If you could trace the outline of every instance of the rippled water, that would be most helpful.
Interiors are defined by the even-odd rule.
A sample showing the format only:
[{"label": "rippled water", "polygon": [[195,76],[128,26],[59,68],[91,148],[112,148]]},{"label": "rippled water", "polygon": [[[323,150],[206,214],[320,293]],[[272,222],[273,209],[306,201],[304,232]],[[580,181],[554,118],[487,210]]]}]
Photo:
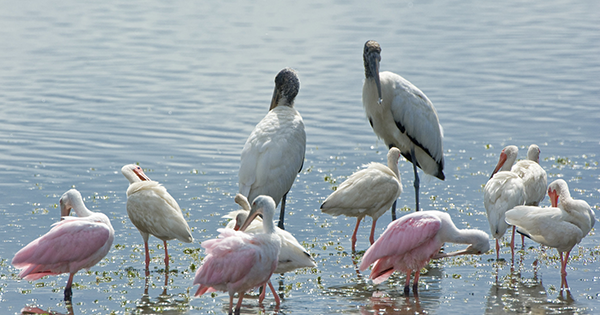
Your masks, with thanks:
[{"label": "rippled water", "polygon": [[[436,106],[445,132],[446,181],[422,179],[422,207],[450,212],[458,226],[488,230],[481,191],[504,145],[517,144],[523,151],[531,143],[539,143],[550,181],[560,177],[568,181],[574,197],[586,200],[597,212],[600,205],[600,176],[598,170],[600,106],[600,43],[599,2],[559,1],[481,3],[465,1],[364,3],[356,1],[336,2],[184,2],[130,1],[76,2],[3,2],[0,16],[0,210],[4,219],[0,221],[0,307],[13,315],[27,305],[63,313],[68,311],[61,299],[67,276],[51,277],[32,282],[18,280],[10,261],[17,250],[47,231],[58,218],[58,197],[72,186],[81,191],[89,208],[108,214],[116,231],[114,246],[104,260],[89,271],[76,274],[72,310],[76,314],[223,313],[228,305],[226,293],[190,298],[193,269],[199,262],[201,241],[216,237],[216,229],[225,223],[219,216],[236,208],[232,198],[236,192],[240,150],[253,127],[267,112],[276,72],[289,65],[300,73],[301,89],[295,104],[306,124],[307,146],[305,166],[289,195],[287,229],[308,247],[319,263],[316,269],[273,277],[285,293],[281,314],[364,313],[597,313],[600,309],[600,239],[594,230],[574,250],[568,273],[571,295],[560,294],[559,257],[554,249],[541,250],[531,240],[513,263],[494,263],[495,254],[444,260],[431,264],[421,279],[419,298],[402,294],[404,276],[397,275],[375,287],[354,266],[368,245],[370,218],[359,228],[359,258],[351,256],[349,239],[355,220],[321,214],[318,206],[337,184],[365,163],[385,160],[385,146],[377,140],[364,116],[361,99],[363,77],[362,48],[366,39],[376,39],[383,46],[381,69],[399,73],[422,89]],[[152,273],[144,293],[143,247],[140,235],[127,218],[125,209],[127,181],[119,172],[122,165],[138,161],[150,177],[164,184],[186,213],[196,241],[193,245],[169,242],[173,258],[166,288],[161,241],[152,238]],[[414,206],[412,166],[404,160],[398,164],[406,188],[398,203],[403,207]],[[273,312],[269,294],[262,309],[255,298],[245,300],[242,313]],[[392,218],[387,213],[377,222],[379,235]],[[501,256],[510,260],[506,246]]]}]

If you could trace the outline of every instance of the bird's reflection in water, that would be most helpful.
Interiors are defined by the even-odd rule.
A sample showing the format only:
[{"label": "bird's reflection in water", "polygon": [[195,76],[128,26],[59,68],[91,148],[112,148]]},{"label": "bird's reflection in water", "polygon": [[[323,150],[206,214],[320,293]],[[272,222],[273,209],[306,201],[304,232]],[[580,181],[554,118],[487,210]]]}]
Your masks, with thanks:
[{"label": "bird's reflection in water", "polygon": [[422,309],[418,296],[410,297],[391,297],[380,291],[375,291],[369,299],[368,304],[360,308],[361,314],[427,314],[428,312]]},{"label": "bird's reflection in water", "polygon": [[70,302],[66,302],[67,313],[63,313],[49,310],[46,311],[34,305],[29,306],[25,306],[21,311],[21,315],[43,314],[52,315],[74,315],[72,304]]},{"label": "bird's reflection in water", "polygon": [[167,293],[167,290],[169,282],[169,272],[167,268],[164,273],[164,283],[162,292],[155,298],[151,298],[149,292],[149,280],[151,276],[146,276],[145,279],[144,293],[141,299],[136,304],[136,309],[132,314],[180,314],[189,311],[189,297],[185,294],[172,295]]},{"label": "bird's reflection in water", "polygon": [[[374,286],[367,275],[361,274],[358,269],[358,264],[363,253],[353,253],[352,260],[354,270],[346,285],[326,287],[322,288],[324,294],[340,296],[340,299],[346,299],[357,303],[361,305],[359,309],[361,314],[424,314],[428,312],[421,305],[428,309],[436,308],[439,303],[441,295],[441,280],[443,277],[443,269],[441,264],[436,261],[431,262],[422,271],[419,283],[419,295],[414,295],[411,293],[408,297],[404,293],[404,289],[405,275],[397,272],[391,275],[389,279],[382,283]],[[351,310],[343,310],[351,313],[355,312]]]},{"label": "bird's reflection in water", "polygon": [[[552,299],[543,285],[540,277],[538,277],[539,261],[535,260],[530,266],[524,266],[522,256],[516,262],[517,269],[514,264],[510,264],[510,271],[507,275],[499,276],[501,265],[496,265],[496,278],[495,282],[491,287],[487,298],[485,314],[504,314],[508,312],[542,314],[550,313],[571,314],[576,314],[582,311],[577,306],[569,291],[561,291],[556,299]],[[533,267],[533,276],[530,278],[522,277],[521,272],[531,270]]]}]

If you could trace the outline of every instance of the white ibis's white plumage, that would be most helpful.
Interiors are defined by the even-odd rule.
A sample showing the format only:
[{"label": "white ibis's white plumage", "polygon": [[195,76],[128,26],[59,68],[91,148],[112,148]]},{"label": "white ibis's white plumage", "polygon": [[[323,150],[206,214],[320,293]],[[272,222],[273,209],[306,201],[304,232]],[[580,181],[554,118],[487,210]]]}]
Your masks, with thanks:
[{"label": "white ibis's white plumage", "polygon": [[540,150],[538,146],[534,144],[531,144],[528,150],[527,159],[519,161],[511,168],[511,172],[516,174],[523,179],[523,183],[525,187],[527,195],[527,199],[524,204],[526,205],[538,206],[545,197],[547,190],[547,176],[546,172],[539,164],[539,160]]},{"label": "white ibis's white plumage", "polygon": [[[413,163],[416,210],[419,211],[419,182],[417,167],[421,168],[425,173],[444,180],[445,176],[443,172],[444,166],[443,147],[442,142],[443,132],[435,109],[432,103],[422,91],[401,76],[391,72],[379,72],[379,67],[381,48],[376,41],[370,40],[365,43],[363,56],[366,78],[363,87],[362,99],[366,115],[376,135],[383,140],[388,147],[398,147],[406,159]],[[392,216],[395,220],[395,206],[392,210]]]},{"label": "white ibis's white plumage", "polygon": [[[505,212],[519,205],[523,205],[527,197],[525,187],[522,178],[510,171],[511,167],[516,159],[518,154],[518,148],[513,145],[504,148],[501,152],[498,165],[494,170],[491,177],[484,187],[484,204],[492,236],[496,239],[496,249],[497,259],[499,259],[499,253],[500,245],[499,241],[506,232],[508,225],[505,220]],[[513,226],[511,241],[511,253],[514,258],[514,235],[515,231]]]},{"label": "white ibis's white plumage", "polygon": [[[569,254],[573,247],[581,241],[589,232],[593,227],[595,223],[595,215],[588,203],[582,200],[576,200],[571,197],[567,183],[563,179],[558,179],[550,184],[548,188],[548,194],[550,198],[552,207],[519,206],[506,212],[506,220],[508,224],[517,226],[518,232],[541,244],[558,249],[561,259],[561,289],[568,289],[568,285],[566,279],[566,265],[568,261]],[[562,253],[567,253],[564,257]]]},{"label": "white ibis's white plumage", "polygon": [[402,192],[402,186],[397,164],[400,156],[400,151],[397,147],[392,147],[387,154],[387,166],[379,163],[370,163],[367,168],[361,170],[354,173],[339,186],[335,192],[328,196],[321,206],[322,212],[335,216],[343,215],[353,217],[357,217],[357,223],[352,236],[352,250],[354,251],[357,238],[357,232],[360,222],[365,216],[369,216],[373,218],[372,228],[370,235],[370,243],[373,244],[374,240],[374,234],[376,223],[379,217],[384,214],[397,199]]},{"label": "white ibis's white plumage", "polygon": [[[195,296],[216,290],[228,292],[230,296],[229,314],[232,314],[234,294],[238,293],[239,299],[234,312],[239,315],[242,300],[246,291],[270,283],[269,279],[277,265],[277,259],[281,245],[281,239],[274,234],[273,216],[275,209],[275,203],[271,197],[261,195],[254,199],[248,219],[241,228],[242,231],[248,226],[257,215],[262,214],[264,218],[263,224],[264,233],[252,234],[228,229],[219,229],[219,238],[202,242],[207,254],[202,265],[196,272],[193,284],[200,284]],[[276,305],[281,304],[278,296],[274,295]]]},{"label": "white ibis's white plumage", "polygon": [[303,165],[305,155],[306,137],[302,118],[293,106],[295,98],[299,90],[300,82],[294,69],[286,68],[279,72],[275,79],[275,88],[269,112],[256,126],[247,140],[241,154],[241,162],[239,172],[239,192],[251,201],[259,195],[270,195],[278,205],[281,200],[281,208],[278,226],[283,229],[286,197]]},{"label": "white ibis's white plumage", "polygon": [[181,210],[175,199],[167,192],[166,188],[155,181],[150,180],[144,173],[139,165],[129,164],[122,167],[121,172],[128,180],[130,184],[127,190],[127,212],[130,220],[139,231],[143,238],[145,247],[146,259],[146,274],[149,275],[149,266],[150,258],[148,244],[149,236],[153,235],[163,241],[165,250],[165,263],[166,269],[168,269],[169,261],[167,246],[167,241],[177,239],[186,243],[191,243],[193,239],[190,228],[184,218]]}]

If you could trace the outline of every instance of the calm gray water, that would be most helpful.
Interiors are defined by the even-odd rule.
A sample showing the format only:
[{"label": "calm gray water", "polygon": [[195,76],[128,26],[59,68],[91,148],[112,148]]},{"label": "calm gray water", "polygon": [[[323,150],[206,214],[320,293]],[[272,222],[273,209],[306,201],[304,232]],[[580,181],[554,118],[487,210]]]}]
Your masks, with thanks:
[{"label": "calm gray water", "polygon": [[[530,240],[511,265],[509,249],[502,248],[506,263],[495,263],[495,253],[433,262],[422,277],[419,298],[402,294],[404,276],[397,274],[382,284],[374,287],[365,273],[358,273],[350,249],[350,237],[355,219],[320,214],[319,205],[344,178],[370,161],[385,161],[385,146],[376,138],[364,116],[361,101],[363,76],[362,50],[365,40],[376,39],[383,46],[381,68],[399,73],[423,90],[435,105],[445,132],[446,182],[425,178],[421,184],[423,208],[449,211],[458,227],[488,230],[481,192],[502,148],[509,143],[520,146],[522,159],[529,143],[539,143],[549,179],[565,178],[574,197],[586,200],[597,212],[600,206],[599,139],[600,105],[600,1],[550,1],[484,3],[473,1],[391,1],[367,5],[360,1],[262,1],[251,4],[242,1],[214,2],[110,1],[82,2],[2,1],[0,13],[0,208],[0,308],[7,314],[18,314],[25,305],[66,314],[62,295],[67,275],[30,282],[19,280],[10,260],[19,249],[48,230],[59,217],[58,197],[72,186],[81,191],[89,208],[108,214],[116,231],[115,244],[105,259],[89,271],[76,274],[72,310],[76,314],[218,314],[227,310],[228,296],[222,293],[191,299],[193,270],[204,255],[199,242],[215,237],[224,220],[219,217],[234,208],[240,152],[249,133],[268,110],[275,74],[287,65],[298,70],[302,87],[295,103],[306,124],[307,146],[305,165],[289,195],[286,228],[308,247],[318,262],[318,268],[274,277],[286,294],[279,313],[283,314],[461,313],[488,314],[516,313],[593,314],[600,311],[600,238],[594,230],[573,250],[568,272],[571,295],[560,294],[560,266],[556,249],[541,250]],[[150,177],[163,183],[183,208],[196,240],[192,245],[170,241],[172,261],[166,288],[161,241],[151,238],[152,258],[148,293],[144,293],[142,238],[128,219],[125,211],[127,182],[120,172],[121,165],[138,162]],[[405,188],[399,207],[414,207],[412,165],[402,160],[399,165]],[[270,293],[261,309],[255,297],[246,299],[241,312],[250,314],[274,312]],[[360,228],[357,250],[367,250],[370,218]],[[388,213],[378,221],[378,236],[392,219]],[[450,251],[460,246],[446,245]]]}]

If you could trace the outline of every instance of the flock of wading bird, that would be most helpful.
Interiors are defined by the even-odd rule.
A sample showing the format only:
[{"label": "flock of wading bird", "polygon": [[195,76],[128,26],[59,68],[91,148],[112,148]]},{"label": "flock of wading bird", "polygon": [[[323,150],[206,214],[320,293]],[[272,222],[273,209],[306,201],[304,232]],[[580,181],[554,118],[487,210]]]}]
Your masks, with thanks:
[{"label": "flock of wading bird", "polygon": [[[370,276],[375,284],[384,281],[396,270],[406,273],[405,293],[409,294],[411,274],[414,270],[413,292],[417,295],[419,272],[431,259],[458,255],[487,253],[489,249],[489,235],[483,231],[457,228],[448,213],[437,211],[419,211],[419,186],[418,167],[428,174],[444,180],[444,161],[442,143],[442,131],[435,108],[425,94],[407,80],[391,72],[379,72],[381,46],[373,40],[366,42],[363,55],[366,77],[363,88],[363,104],[368,120],[376,134],[388,146],[387,165],[372,163],[348,177],[321,205],[322,212],[335,216],[342,215],[357,217],[356,227],[352,235],[352,248],[354,252],[359,223],[368,214],[373,220],[370,236],[371,245],[362,258],[359,269],[364,270],[372,265]],[[193,285],[199,284],[196,296],[213,291],[229,292],[229,313],[233,312],[233,300],[236,293],[240,296],[234,311],[238,314],[245,291],[263,286],[258,302],[263,300],[268,284],[278,306],[281,300],[269,280],[273,273],[286,273],[298,268],[317,267],[314,259],[284,227],[286,196],[303,165],[306,139],[302,118],[293,106],[300,84],[296,72],[291,68],[280,70],[275,79],[275,88],[268,114],[258,123],[248,138],[242,151],[239,173],[239,192],[234,199],[242,208],[223,217],[232,219],[226,228],[218,229],[219,237],[202,242],[206,255],[194,278]],[[594,213],[586,201],[571,199],[566,181],[558,179],[548,186],[546,173],[539,165],[539,147],[531,144],[527,158],[516,163],[518,147],[509,145],[502,151],[498,164],[484,190],[484,201],[491,232],[496,241],[496,253],[499,260],[499,241],[509,226],[513,226],[511,248],[514,257],[514,239],[515,231],[541,244],[556,248],[561,256],[561,289],[567,289],[566,266],[570,250],[588,234],[595,222]],[[73,277],[78,270],[94,266],[108,253],[114,239],[114,231],[107,216],[87,209],[79,192],[71,188],[60,199],[61,221],[54,224],[51,230],[19,251],[11,263],[21,270],[19,276],[27,280],[35,280],[47,275],[70,273],[64,292],[65,301],[71,301]],[[193,241],[192,233],[176,201],[163,186],[149,178],[138,165],[124,165],[121,171],[130,184],[127,190],[127,214],[144,239],[146,272],[148,277],[150,258],[148,247],[149,236],[153,235],[164,242],[166,269],[169,263],[167,241],[175,239],[188,243]],[[413,164],[416,211],[396,219],[396,201],[403,190],[397,164],[401,154]],[[391,207],[393,220],[375,242],[376,220]],[[450,253],[439,251],[445,242],[468,244],[466,249]],[[537,207],[547,193],[551,201],[551,207]],[[276,207],[281,202],[278,226],[273,223]],[[69,216],[72,209],[78,217]]]}]

